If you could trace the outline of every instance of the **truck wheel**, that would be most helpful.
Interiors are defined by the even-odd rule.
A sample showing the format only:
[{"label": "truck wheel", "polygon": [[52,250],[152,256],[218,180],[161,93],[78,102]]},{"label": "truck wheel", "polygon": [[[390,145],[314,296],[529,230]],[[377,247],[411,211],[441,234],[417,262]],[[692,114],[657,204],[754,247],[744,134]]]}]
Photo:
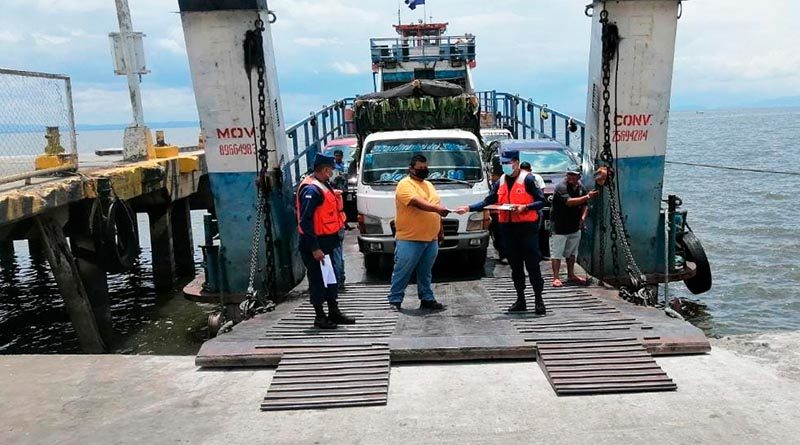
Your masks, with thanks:
[{"label": "truck wheel", "polygon": [[695,276],[684,280],[686,287],[695,295],[703,293],[711,289],[712,283],[712,275],[710,265],[704,250],[698,238],[691,232],[691,231],[687,231],[682,237],[680,241],[684,250],[686,260],[695,263],[697,269]]},{"label": "truck wheel", "polygon": [[377,254],[365,254],[363,258],[364,258],[364,268],[368,274],[376,274],[380,273],[381,257]]},{"label": "truck wheel", "polygon": [[479,275],[483,275],[485,264],[487,257],[487,249],[479,249],[481,250],[472,251],[467,254],[466,258],[468,263],[467,266],[468,271],[472,274]]}]

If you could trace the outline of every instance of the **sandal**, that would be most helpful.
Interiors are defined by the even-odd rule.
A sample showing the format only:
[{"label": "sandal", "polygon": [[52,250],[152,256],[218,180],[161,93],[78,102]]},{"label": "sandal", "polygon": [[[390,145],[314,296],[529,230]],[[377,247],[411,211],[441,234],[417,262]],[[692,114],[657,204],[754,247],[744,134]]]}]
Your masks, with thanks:
[{"label": "sandal", "polygon": [[563,285],[562,281],[560,279],[556,278],[555,278],[552,283],[552,286],[555,287],[562,287]]},{"label": "sandal", "polygon": [[585,285],[587,284],[587,280],[581,277],[577,276],[574,276],[569,278],[570,281],[575,283],[579,285]]}]

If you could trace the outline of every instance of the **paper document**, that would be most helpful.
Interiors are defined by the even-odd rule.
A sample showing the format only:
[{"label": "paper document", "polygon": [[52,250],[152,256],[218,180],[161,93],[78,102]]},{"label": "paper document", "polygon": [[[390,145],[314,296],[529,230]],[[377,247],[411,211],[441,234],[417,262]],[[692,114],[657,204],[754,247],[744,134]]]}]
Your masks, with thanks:
[{"label": "paper document", "polygon": [[333,284],[333,285],[337,284],[336,276],[335,273],[330,255],[325,255],[324,259],[320,263],[321,270],[323,282],[326,287]]},{"label": "paper document", "polygon": [[497,210],[508,211],[512,211],[516,210],[517,206],[513,204],[502,204],[498,205],[489,205],[485,207],[484,208],[484,209],[489,210]]}]

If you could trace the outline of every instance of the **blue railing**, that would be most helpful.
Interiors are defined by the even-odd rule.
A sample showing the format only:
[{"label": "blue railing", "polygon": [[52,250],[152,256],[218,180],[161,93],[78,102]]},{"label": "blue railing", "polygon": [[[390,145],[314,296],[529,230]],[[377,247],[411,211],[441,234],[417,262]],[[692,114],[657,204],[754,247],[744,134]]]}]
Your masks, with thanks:
[{"label": "blue railing", "polygon": [[417,62],[433,62],[445,60],[466,62],[475,60],[475,36],[430,36],[429,37],[391,38],[376,38],[370,39],[372,63],[380,65],[388,63]]},{"label": "blue railing", "polygon": [[344,98],[316,112],[312,112],[307,118],[287,128],[286,133],[289,140],[290,153],[293,157],[284,164],[284,170],[285,180],[290,180],[291,184],[295,185],[299,182],[302,175],[306,173],[313,163],[314,158],[330,140],[355,133],[351,119],[346,119],[346,110],[351,109],[355,98]]},{"label": "blue railing", "polygon": [[494,91],[483,91],[477,93],[480,101],[482,111],[494,115],[494,126],[508,128],[517,139],[542,138],[555,140],[564,144],[583,159],[585,148],[585,123],[575,118],[553,110],[545,104],[540,104],[513,94]]},{"label": "blue railing", "polygon": [[[545,104],[540,104],[513,94],[494,91],[477,92],[482,111],[491,114],[493,126],[508,128],[517,139],[541,138],[555,140],[564,144],[583,159],[585,150],[585,123],[571,116],[552,110]],[[295,186],[313,163],[314,158],[328,142],[334,139],[355,133],[353,121],[346,118],[346,110],[352,109],[355,98],[344,98],[312,114],[305,119],[293,125],[286,130],[292,158],[284,164],[284,180]]]}]

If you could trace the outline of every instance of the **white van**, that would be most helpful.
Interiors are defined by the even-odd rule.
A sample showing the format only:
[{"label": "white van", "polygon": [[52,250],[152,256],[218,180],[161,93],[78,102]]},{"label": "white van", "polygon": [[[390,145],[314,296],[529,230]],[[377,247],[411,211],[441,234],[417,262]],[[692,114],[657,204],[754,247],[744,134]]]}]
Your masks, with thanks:
[{"label": "white van", "polygon": [[[434,184],[439,194],[443,205],[450,209],[482,200],[489,192],[485,166],[480,155],[480,142],[474,134],[463,130],[414,130],[373,133],[365,139],[361,155],[357,191],[357,203],[360,234],[358,238],[359,247],[364,256],[365,269],[371,273],[379,271],[382,257],[390,260],[394,252],[395,187],[397,183],[407,175],[411,158],[417,153],[427,157],[430,174],[428,180]],[[440,252],[459,251],[464,253],[473,272],[481,271],[485,262],[489,242],[488,215],[484,212],[459,215],[452,213],[443,219],[444,240],[440,244]]]}]

